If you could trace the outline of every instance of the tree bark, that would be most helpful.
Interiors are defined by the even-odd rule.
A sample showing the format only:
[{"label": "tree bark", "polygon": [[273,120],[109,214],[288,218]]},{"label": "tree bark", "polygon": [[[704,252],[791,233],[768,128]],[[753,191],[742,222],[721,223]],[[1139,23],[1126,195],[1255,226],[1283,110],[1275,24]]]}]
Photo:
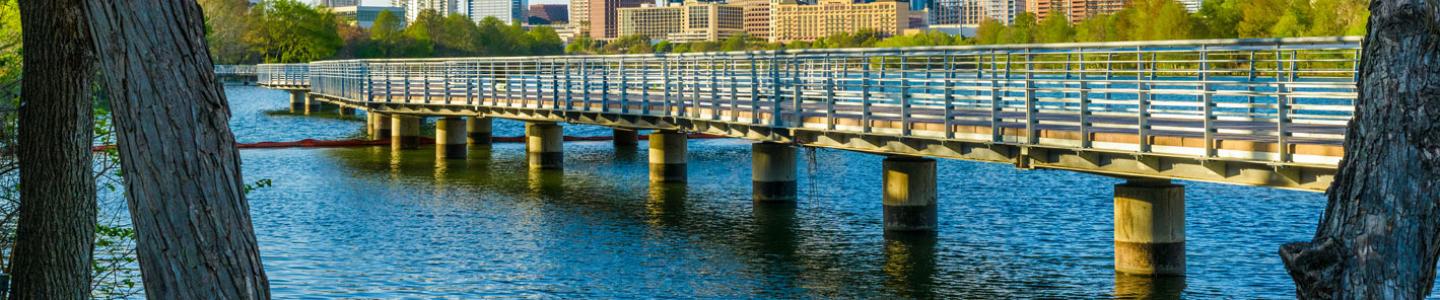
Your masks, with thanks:
[{"label": "tree bark", "polygon": [[112,104],[128,202],[137,235],[139,258],[146,294],[152,299],[269,299],[268,282],[262,266],[243,189],[240,159],[228,121],[230,116],[223,88],[215,74],[205,39],[201,9],[194,0],[85,0],[85,12],[89,19],[101,68]]},{"label": "tree bark", "polygon": [[1328,206],[1312,241],[1281,246],[1280,255],[1296,284],[1298,298],[1317,299],[1343,298],[1420,299],[1428,294],[1435,279],[1437,257],[1440,253],[1440,7],[1431,0],[1376,0],[1371,3],[1371,15],[1362,55],[1356,108],[1346,134],[1344,159],[1328,194]]},{"label": "tree bark", "polygon": [[20,169],[20,200],[16,242],[12,264],[14,299],[85,299],[89,297],[97,210],[91,146],[93,142],[92,79],[94,75],[94,59],[88,27],[83,18],[81,0],[47,0],[20,2],[23,40],[23,78],[19,113],[17,158]]}]

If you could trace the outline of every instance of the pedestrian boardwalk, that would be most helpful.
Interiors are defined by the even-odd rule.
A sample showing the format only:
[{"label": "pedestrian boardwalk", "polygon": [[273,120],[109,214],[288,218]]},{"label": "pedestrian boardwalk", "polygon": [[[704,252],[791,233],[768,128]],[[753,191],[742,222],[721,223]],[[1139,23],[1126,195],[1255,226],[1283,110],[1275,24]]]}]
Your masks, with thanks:
[{"label": "pedestrian boardwalk", "polygon": [[[861,151],[889,155],[920,156],[1006,163],[1025,168],[1069,170],[1129,178],[1181,179],[1318,191],[1328,188],[1342,155],[1345,127],[1353,112],[1360,40],[1352,37],[1224,40],[859,49],[790,50],[691,54],[346,60],[256,67],[260,85],[308,93],[316,99],[381,114],[428,116],[476,116],[713,134],[760,141]],[[979,174],[939,174],[943,176],[974,176]]]}]

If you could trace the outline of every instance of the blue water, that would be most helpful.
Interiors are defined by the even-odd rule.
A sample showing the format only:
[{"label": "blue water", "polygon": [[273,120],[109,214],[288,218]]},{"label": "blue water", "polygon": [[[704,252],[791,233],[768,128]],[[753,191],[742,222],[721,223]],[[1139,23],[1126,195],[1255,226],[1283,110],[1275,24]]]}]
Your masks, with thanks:
[{"label": "blue water", "polygon": [[[1115,275],[1112,263],[1112,188],[1120,179],[1063,171],[1022,171],[1008,165],[939,160],[939,229],[934,235],[885,235],[881,225],[880,156],[827,149],[802,152],[799,205],[791,209],[751,204],[748,141],[716,138],[689,142],[689,184],[652,186],[647,179],[646,148],[619,152],[608,142],[566,143],[564,171],[531,172],[527,167],[522,144],[497,144],[490,150],[472,150],[465,160],[436,160],[433,147],[394,152],[387,147],[242,150],[245,180],[272,179],[275,185],[250,193],[250,204],[265,266],[276,298],[474,298],[478,297],[603,298],[627,297],[702,298],[1100,298],[1154,295],[1199,298],[1293,298],[1292,284],[1275,252],[1283,242],[1309,240],[1325,204],[1322,194],[1185,181],[1188,277],[1156,280]],[[352,138],[363,134],[363,118],[288,114],[286,92],[228,85],[235,134],[241,142]],[[519,122],[496,121],[496,136],[517,136],[523,131]],[[566,125],[567,135],[609,135],[608,128]]]}]

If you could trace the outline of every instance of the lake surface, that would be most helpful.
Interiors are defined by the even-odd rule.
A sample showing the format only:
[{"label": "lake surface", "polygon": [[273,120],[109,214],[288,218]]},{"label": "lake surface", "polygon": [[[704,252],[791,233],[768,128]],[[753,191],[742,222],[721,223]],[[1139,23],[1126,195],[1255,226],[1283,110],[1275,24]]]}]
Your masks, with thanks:
[{"label": "lake surface", "polygon": [[[1011,165],[938,160],[939,227],[933,235],[886,235],[881,228],[881,156],[828,149],[801,150],[798,205],[789,208],[752,205],[747,140],[708,139],[689,141],[689,183],[653,186],[648,182],[646,146],[619,152],[608,142],[566,143],[564,171],[528,171],[523,144],[500,143],[487,150],[472,149],[467,160],[437,160],[433,147],[394,152],[387,147],[242,150],[245,180],[272,179],[273,186],[250,193],[250,203],[264,263],[276,298],[475,298],[479,297],[600,298],[630,297],[693,298],[1099,298],[1155,295],[1197,298],[1293,298],[1293,286],[1276,253],[1282,243],[1309,239],[1326,204],[1323,194],[1185,181],[1188,277],[1162,280],[1116,275],[1113,270],[1112,187],[1123,180],[1074,172],[1014,169]],[[363,135],[364,117],[290,115],[286,92],[227,85],[237,140],[244,142],[355,138]],[[522,122],[496,120],[495,136],[522,136]],[[608,128],[566,125],[566,135],[606,136]]]}]

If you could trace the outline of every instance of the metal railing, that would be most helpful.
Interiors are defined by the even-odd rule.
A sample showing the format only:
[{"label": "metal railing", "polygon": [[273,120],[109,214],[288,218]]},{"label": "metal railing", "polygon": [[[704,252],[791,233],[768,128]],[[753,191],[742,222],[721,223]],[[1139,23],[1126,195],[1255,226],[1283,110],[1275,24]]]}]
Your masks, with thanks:
[{"label": "metal railing", "polygon": [[306,64],[262,64],[256,66],[257,72],[257,84],[268,86],[306,86],[310,85],[310,78],[309,73],[310,65]]},{"label": "metal railing", "polygon": [[215,74],[223,76],[257,76],[257,66],[253,65],[214,65]]},{"label": "metal railing", "polygon": [[[307,65],[261,65],[260,83],[310,81],[312,93],[363,103],[375,103],[520,108],[665,117],[775,127],[1091,149],[1173,153],[1194,156],[1235,158],[1295,164],[1293,144],[1341,145],[1345,125],[1352,114],[1360,46],[1359,37],[1055,44],[875,49],[843,49],[640,55],[350,60],[317,62]],[[1264,153],[1227,154],[1218,141],[1270,143],[1277,147]],[[1156,136],[1181,137],[1204,144],[1191,147],[1151,147]],[[1134,141],[1119,144],[1095,139],[1099,134],[1128,134]],[[1298,164],[1333,165],[1339,157],[1298,160]],[[1046,137],[1047,132],[1078,132],[1073,138]]]}]

